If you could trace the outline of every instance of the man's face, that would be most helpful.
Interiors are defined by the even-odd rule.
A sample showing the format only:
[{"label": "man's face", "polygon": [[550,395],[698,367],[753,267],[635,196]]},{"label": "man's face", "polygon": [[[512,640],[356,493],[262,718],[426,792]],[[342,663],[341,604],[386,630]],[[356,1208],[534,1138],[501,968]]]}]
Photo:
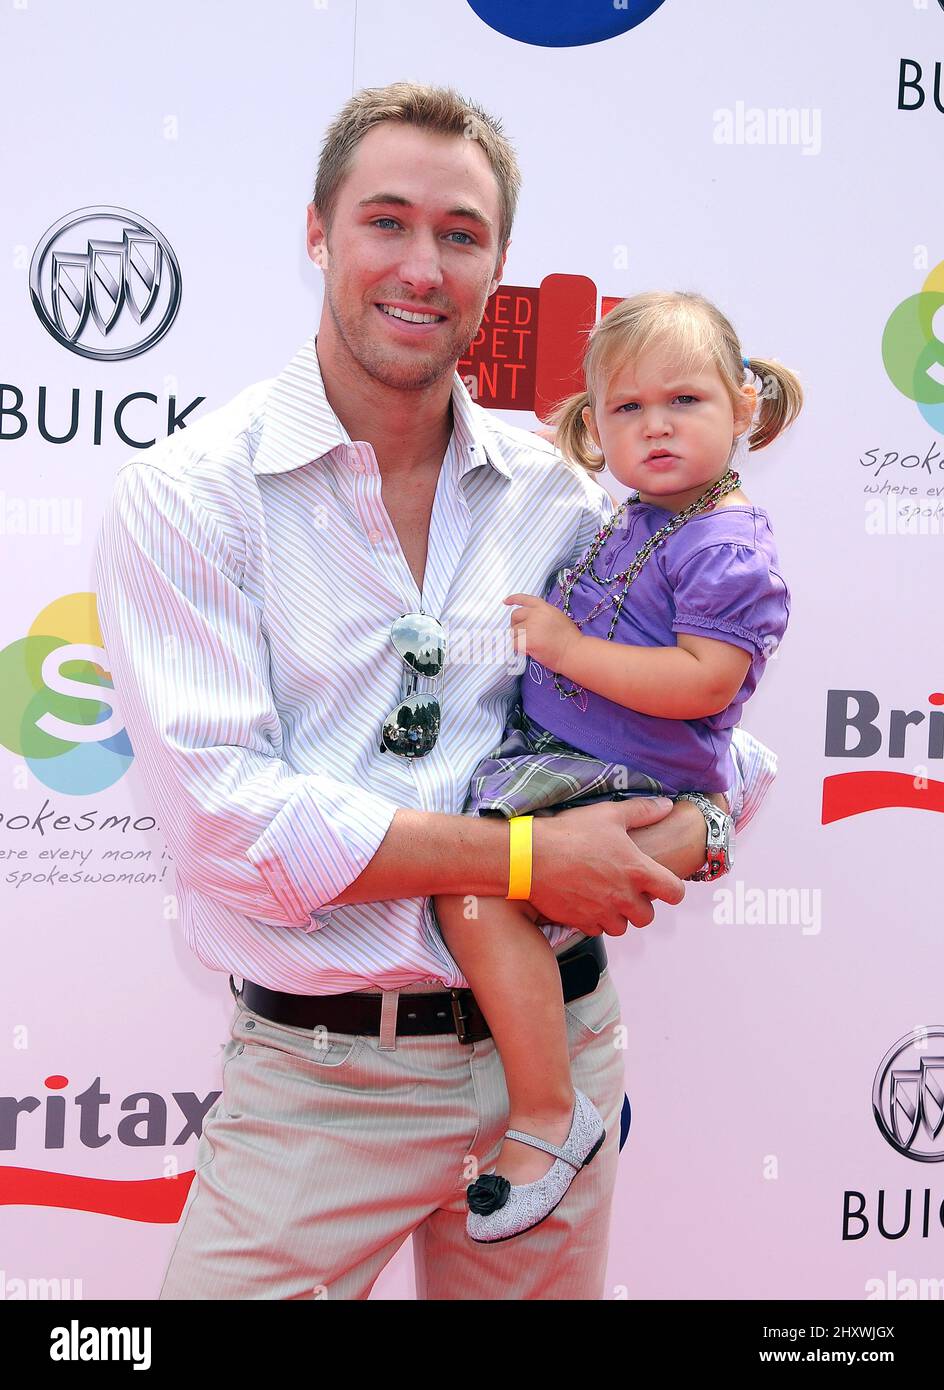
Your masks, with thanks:
[{"label": "man's face", "polygon": [[[366,372],[377,380],[399,389],[420,389],[452,373],[480,326],[487,299],[501,281],[506,253],[499,254],[499,188],[484,151],[474,139],[434,134],[392,120],[371,128],[356,150],[351,168],[338,193],[330,235],[313,204],[308,211],[308,254],[324,269],[326,310],[318,336],[335,334]],[[435,316],[432,322],[410,323],[388,313],[390,306]]]}]

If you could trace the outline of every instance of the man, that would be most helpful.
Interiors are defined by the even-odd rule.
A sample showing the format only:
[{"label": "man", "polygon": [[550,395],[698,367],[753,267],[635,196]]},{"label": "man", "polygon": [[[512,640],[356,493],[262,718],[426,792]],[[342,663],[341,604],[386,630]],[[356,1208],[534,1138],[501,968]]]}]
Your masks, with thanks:
[{"label": "man", "polygon": [[[507,649],[508,593],[541,593],[548,574],[578,558],[613,507],[605,491],[544,441],[474,406],[455,371],[503,274],[520,179],[514,154],[496,122],[452,92],[400,83],[353,96],[328,131],[308,216],[308,254],[323,269],[325,294],[319,328],[276,381],[261,383],[121,470],[102,526],[98,559],[99,609],[116,692],[145,781],[175,858],[185,938],[206,965],[243,980],[223,1065],[222,1097],[204,1121],[194,1179],[161,1294],[162,1298],[366,1298],[378,1274],[411,1232],[421,1299],[601,1298],[623,1091],[622,1056],[612,1041],[620,1010],[600,942],[653,920],[652,898],[675,904],[706,857],[706,817],[696,804],[634,800],[579,807],[534,821],[531,896],[559,962],[571,1036],[574,1080],[605,1117],[607,1141],[549,1219],[516,1239],[484,1246],[467,1239],[465,1190],[496,1154],[508,1102],[499,1057],[429,911],[432,893],[504,896],[509,892],[509,825],[460,814],[474,765],[498,743],[516,692],[518,665],[467,655]],[[410,672],[390,632],[404,613],[430,615],[446,630],[440,725],[428,753],[412,758],[383,746],[381,732]],[[761,760],[746,789],[755,806],[770,775]]]}]

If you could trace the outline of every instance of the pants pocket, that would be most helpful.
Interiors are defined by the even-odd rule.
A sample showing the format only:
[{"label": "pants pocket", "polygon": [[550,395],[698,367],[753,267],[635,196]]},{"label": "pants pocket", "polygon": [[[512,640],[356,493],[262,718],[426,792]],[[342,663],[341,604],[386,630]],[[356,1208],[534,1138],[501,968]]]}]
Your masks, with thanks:
[{"label": "pants pocket", "polygon": [[330,1031],[320,1026],[313,1029],[303,1029],[275,1022],[241,1004],[232,1028],[232,1036],[245,1049],[269,1050],[282,1053],[325,1070],[334,1072],[352,1066],[366,1041],[363,1036]]}]

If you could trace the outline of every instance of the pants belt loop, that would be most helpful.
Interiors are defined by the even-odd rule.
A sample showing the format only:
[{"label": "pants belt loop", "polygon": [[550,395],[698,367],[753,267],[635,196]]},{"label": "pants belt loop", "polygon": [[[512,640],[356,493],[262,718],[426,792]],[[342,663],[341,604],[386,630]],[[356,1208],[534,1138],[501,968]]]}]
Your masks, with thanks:
[{"label": "pants belt loop", "polygon": [[400,989],[382,991],[380,1030],[378,1048],[386,1050],[396,1050],[396,1031],[398,1007],[398,1001]]}]

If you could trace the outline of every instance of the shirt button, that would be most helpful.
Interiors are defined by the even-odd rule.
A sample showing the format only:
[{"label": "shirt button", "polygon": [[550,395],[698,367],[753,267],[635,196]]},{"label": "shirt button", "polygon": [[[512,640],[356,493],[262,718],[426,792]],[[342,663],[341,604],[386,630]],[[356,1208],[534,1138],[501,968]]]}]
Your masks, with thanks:
[{"label": "shirt button", "polygon": [[382,538],[381,532],[375,529],[373,529],[368,532],[368,539],[373,544],[377,544]]}]

